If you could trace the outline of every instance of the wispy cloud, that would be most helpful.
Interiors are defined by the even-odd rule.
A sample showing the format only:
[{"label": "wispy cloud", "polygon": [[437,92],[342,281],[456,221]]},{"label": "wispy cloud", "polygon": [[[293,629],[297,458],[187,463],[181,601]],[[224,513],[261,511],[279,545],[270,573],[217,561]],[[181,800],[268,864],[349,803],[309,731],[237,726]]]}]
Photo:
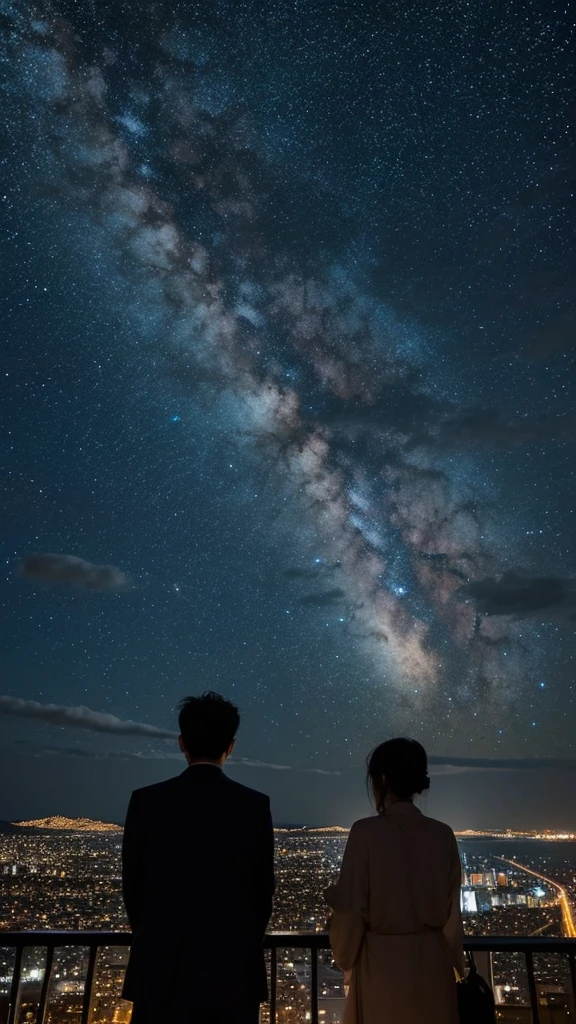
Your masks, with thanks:
[{"label": "wispy cloud", "polygon": [[153,738],[174,738],[178,735],[175,731],[129,720],[123,720],[109,713],[95,711],[84,706],[66,706],[54,704],[44,704],[34,700],[27,700],[6,695],[0,695],[0,714],[38,720],[51,725],[69,727],[110,734],[131,736],[143,736]]},{"label": "wispy cloud", "polygon": [[79,557],[67,554],[40,553],[28,556],[20,564],[20,574],[31,581],[47,584],[65,584],[83,589],[105,591],[123,590],[130,587],[130,581],[127,575],[115,566],[92,564]]}]

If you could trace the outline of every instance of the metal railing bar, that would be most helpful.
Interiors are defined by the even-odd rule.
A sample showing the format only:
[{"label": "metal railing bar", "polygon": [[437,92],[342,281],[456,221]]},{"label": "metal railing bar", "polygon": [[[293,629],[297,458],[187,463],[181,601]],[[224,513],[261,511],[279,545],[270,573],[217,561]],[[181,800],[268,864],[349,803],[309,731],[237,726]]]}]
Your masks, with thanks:
[{"label": "metal railing bar", "polygon": [[88,1024],[91,1003],[96,960],[99,946],[95,945],[91,945],[89,950],[89,954],[87,970],[84,989],[82,1011],[81,1020],[81,1024]]},{"label": "metal railing bar", "polygon": [[21,971],[23,951],[23,947],[19,946],[16,950],[15,959],[11,984],[9,1010],[7,1020],[7,1024],[14,1024],[16,1018],[16,1014],[20,984]]},{"label": "metal railing bar", "polygon": [[52,970],[55,949],[54,945],[48,945],[46,951],[46,957],[43,980],[39,1005],[36,1018],[36,1024],[44,1024],[47,1000]]},{"label": "metal railing bar", "polygon": [[[85,931],[48,931],[0,932],[0,948],[13,947],[17,949],[27,946],[82,946],[90,948],[94,946],[130,946],[132,939],[131,932],[107,932],[89,930]],[[529,951],[533,953],[576,953],[576,939],[564,938],[542,938],[499,936],[466,936],[464,948],[474,951],[522,953]],[[327,933],[310,933],[270,932],[265,938],[263,945],[265,949],[284,948],[321,949],[329,949],[330,945]]]},{"label": "metal railing bar", "polygon": [[272,947],[270,951],[270,1024],[276,1024],[277,994],[277,947]]},{"label": "metal railing bar", "polygon": [[569,951],[569,964],[572,993],[575,1009],[576,1007],[576,955],[574,951]]},{"label": "metal railing bar", "polygon": [[319,1018],[318,993],[318,948],[312,945],[311,950],[311,1024],[318,1024]]},{"label": "metal railing bar", "polygon": [[537,989],[535,981],[533,955],[528,949],[525,953],[525,959],[527,975],[530,1004],[532,1016],[532,1024],[540,1024],[540,1018]]}]

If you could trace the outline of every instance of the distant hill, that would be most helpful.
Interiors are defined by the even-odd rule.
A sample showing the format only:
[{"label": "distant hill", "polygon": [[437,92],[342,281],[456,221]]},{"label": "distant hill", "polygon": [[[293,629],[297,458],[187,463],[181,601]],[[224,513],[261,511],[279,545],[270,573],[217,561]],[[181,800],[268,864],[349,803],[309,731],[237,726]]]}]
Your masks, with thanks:
[{"label": "distant hill", "polygon": [[276,832],[288,833],[293,832],[301,832],[313,834],[323,834],[327,833],[334,834],[349,834],[350,828],[337,825],[327,826],[319,826],[288,824],[276,824],[274,828]]},{"label": "distant hill", "polygon": [[[120,824],[96,821],[86,818],[69,818],[62,816],[52,816],[33,820],[25,820],[12,822],[0,820],[0,835],[30,833],[36,833],[40,834],[47,831],[86,833],[102,832],[109,833],[120,832],[124,829]],[[275,832],[286,832],[327,833],[346,834],[349,830],[338,826],[314,826],[290,823],[275,824]]]},{"label": "distant hill", "polygon": [[54,816],[28,821],[6,822],[0,822],[0,832],[6,834],[14,834],[27,831],[38,832],[46,831],[91,832],[108,833],[122,831],[121,825],[113,823],[107,823],[84,818],[73,819],[61,816]]}]

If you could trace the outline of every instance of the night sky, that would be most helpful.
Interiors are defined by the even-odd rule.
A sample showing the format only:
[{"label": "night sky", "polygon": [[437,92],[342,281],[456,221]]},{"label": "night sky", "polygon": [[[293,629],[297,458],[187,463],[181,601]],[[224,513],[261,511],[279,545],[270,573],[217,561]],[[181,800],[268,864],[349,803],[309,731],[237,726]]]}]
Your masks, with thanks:
[{"label": "night sky", "polygon": [[186,694],[214,688],[238,702],[244,717],[231,774],[271,793],[276,821],[347,822],[367,809],[360,769],[374,743],[402,732],[421,739],[435,758],[430,809],[461,825],[576,825],[576,808],[561,788],[576,768],[574,689],[576,634],[574,259],[574,17],[558,0],[528,0],[524,4],[355,0],[200,0],[196,4],[60,2],[38,6],[2,0],[2,367],[2,661],[0,759],[15,781],[0,802],[0,818],[67,812],[121,820],[129,790],[180,770],[172,737],[176,703]]}]

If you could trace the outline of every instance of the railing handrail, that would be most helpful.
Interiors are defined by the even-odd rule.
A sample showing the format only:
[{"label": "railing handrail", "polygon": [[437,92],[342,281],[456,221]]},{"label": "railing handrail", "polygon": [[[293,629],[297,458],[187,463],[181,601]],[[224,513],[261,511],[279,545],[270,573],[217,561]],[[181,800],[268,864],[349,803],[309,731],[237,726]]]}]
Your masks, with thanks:
[{"label": "railing handrail", "polygon": [[[129,931],[71,930],[46,930],[0,931],[0,947],[49,946],[131,946],[132,935]],[[491,936],[465,936],[464,946],[466,950],[488,952],[531,952],[535,953],[576,952],[576,938],[559,938]],[[287,948],[330,949],[329,938],[326,932],[305,933],[301,932],[268,932],[264,941],[264,948],[269,949]]]}]

